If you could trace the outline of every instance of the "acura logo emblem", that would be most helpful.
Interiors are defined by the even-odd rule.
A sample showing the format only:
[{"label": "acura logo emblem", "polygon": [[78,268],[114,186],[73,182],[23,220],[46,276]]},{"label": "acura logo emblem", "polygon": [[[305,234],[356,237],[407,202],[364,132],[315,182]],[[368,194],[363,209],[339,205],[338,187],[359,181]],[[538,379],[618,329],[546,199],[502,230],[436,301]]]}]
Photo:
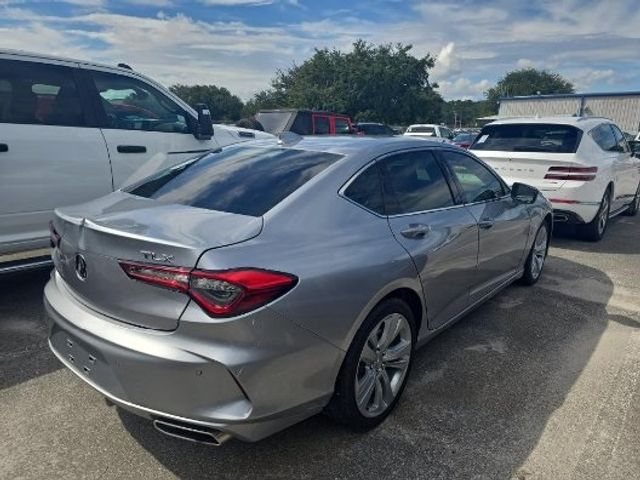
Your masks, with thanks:
[{"label": "acura logo emblem", "polygon": [[85,258],[80,254],[76,254],[75,259],[75,269],[77,277],[82,281],[86,280],[87,276],[87,266]]}]

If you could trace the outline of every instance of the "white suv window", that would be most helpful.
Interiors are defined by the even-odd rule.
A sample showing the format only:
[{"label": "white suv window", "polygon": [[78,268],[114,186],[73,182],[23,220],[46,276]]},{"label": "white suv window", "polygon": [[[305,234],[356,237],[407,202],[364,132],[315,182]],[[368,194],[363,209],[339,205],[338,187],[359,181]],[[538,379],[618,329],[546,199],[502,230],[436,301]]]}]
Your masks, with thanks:
[{"label": "white suv window", "polygon": [[593,128],[589,133],[589,134],[593,139],[600,147],[602,149],[606,151],[618,151],[618,144],[613,130],[608,123],[603,123]]},{"label": "white suv window", "polygon": [[181,107],[164,95],[146,83],[127,76],[98,72],[92,72],[94,82],[104,112],[106,128],[179,133],[189,133],[186,113]]}]

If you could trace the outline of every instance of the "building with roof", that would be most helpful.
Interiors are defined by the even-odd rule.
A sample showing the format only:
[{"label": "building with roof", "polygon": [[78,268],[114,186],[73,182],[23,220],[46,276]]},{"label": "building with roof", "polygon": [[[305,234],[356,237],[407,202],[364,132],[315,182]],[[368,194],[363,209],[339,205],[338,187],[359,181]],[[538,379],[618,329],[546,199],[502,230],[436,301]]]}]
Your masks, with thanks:
[{"label": "building with roof", "polygon": [[598,116],[610,118],[624,131],[634,135],[640,131],[640,92],[615,92],[609,93],[556,94],[546,95],[537,95],[501,98],[498,117],[547,116],[558,115]]}]

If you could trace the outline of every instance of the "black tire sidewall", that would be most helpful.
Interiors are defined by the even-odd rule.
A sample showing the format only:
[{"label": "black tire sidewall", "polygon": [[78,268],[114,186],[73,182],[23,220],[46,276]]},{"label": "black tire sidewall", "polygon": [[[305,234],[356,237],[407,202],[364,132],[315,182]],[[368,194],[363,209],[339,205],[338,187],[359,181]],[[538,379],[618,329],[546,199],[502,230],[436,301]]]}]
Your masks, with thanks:
[{"label": "black tire sidewall", "polygon": [[[326,410],[329,415],[342,424],[355,431],[367,431],[379,425],[395,408],[406,386],[413,362],[416,342],[416,323],[413,313],[407,303],[398,298],[392,298],[383,301],[371,311],[358,330],[345,357],[337,379],[334,394]],[[361,353],[365,343],[372,330],[383,318],[393,313],[400,313],[408,320],[412,335],[412,349],[408,368],[400,388],[389,408],[379,416],[371,418],[363,416],[357,405],[355,397],[355,379]]]},{"label": "black tire sidewall", "polygon": [[534,285],[541,278],[546,262],[546,257],[549,253],[545,254],[545,261],[539,275],[536,277],[533,276],[531,270],[533,260],[535,244],[538,235],[541,229],[544,228],[547,230],[547,253],[550,240],[550,234],[548,225],[546,221],[544,221],[537,230],[533,240],[529,254],[525,263],[523,276],[521,278],[521,283],[529,286]]}]

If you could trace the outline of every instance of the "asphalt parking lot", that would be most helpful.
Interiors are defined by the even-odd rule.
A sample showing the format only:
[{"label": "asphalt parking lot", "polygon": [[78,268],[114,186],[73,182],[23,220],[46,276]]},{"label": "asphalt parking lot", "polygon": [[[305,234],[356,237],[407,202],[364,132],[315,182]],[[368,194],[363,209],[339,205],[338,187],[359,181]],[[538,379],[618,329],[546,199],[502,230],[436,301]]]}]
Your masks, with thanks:
[{"label": "asphalt parking lot", "polygon": [[578,241],[564,235],[556,236],[542,281],[532,289],[514,285],[431,342],[418,353],[405,395],[394,414],[379,428],[363,436],[347,432],[320,415],[255,445],[232,441],[217,449],[168,438],[156,432],[148,422],[105,404],[101,396],[63,368],[48,350],[41,293],[49,272],[33,272],[0,279],[0,478],[14,479],[59,478],[133,478],[158,480],[172,478],[332,478],[519,479],[639,479],[640,473],[640,218],[619,217],[611,223],[606,239],[597,245]]}]

